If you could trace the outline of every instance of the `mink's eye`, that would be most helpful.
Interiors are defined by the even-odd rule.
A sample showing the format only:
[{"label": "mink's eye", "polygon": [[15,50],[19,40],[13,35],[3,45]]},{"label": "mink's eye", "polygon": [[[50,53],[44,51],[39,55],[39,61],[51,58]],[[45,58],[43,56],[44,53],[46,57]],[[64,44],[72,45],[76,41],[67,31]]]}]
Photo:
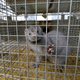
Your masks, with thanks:
[{"label": "mink's eye", "polygon": [[31,35],[31,33],[28,34]]},{"label": "mink's eye", "polygon": [[37,32],[38,33],[39,33],[38,29]]}]

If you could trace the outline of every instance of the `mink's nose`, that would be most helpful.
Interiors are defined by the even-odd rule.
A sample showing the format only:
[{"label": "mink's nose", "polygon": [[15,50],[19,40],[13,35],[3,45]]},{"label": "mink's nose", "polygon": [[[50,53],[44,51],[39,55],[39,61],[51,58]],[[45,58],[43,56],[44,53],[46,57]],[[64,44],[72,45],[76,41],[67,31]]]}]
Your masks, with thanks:
[{"label": "mink's nose", "polygon": [[36,36],[34,34],[33,39],[36,39]]}]

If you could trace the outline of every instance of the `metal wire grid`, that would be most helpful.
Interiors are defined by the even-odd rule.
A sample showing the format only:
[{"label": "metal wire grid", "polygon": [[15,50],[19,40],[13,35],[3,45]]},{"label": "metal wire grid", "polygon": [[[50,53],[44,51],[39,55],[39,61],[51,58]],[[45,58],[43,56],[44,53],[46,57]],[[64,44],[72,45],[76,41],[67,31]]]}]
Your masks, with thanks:
[{"label": "metal wire grid", "polygon": [[[9,45],[8,48],[8,52],[10,56],[9,55],[10,59],[9,60],[10,64],[9,68],[10,68],[12,72],[11,71],[11,75],[6,74],[5,71],[6,67],[5,66],[5,62],[8,60],[4,60],[4,55],[2,54],[0,55],[3,57],[1,58],[3,66],[4,73],[3,77],[4,75],[5,80],[7,79],[7,76],[10,78],[14,79],[17,80],[15,79],[20,80],[21,78],[21,68],[19,63],[19,69],[13,68],[12,67],[12,60],[11,55],[12,57],[11,52],[10,39],[9,28],[9,23],[7,20],[5,27],[6,25],[7,29],[6,32],[7,30],[7,35],[5,34],[1,35],[1,40],[3,35],[4,37],[7,36],[8,41],[7,39]],[[67,63],[67,56],[66,57],[65,72],[64,73],[60,73],[56,71],[57,70],[56,67],[56,63],[55,65],[55,72],[47,72],[46,67],[47,67],[46,60],[45,58],[45,71],[42,71],[43,74],[44,72],[44,79],[47,80],[47,74],[51,74],[49,73],[53,74],[58,75],[56,74],[63,75],[64,75],[64,80],[68,80],[67,77],[68,76],[72,75],[75,77],[72,79],[76,80],[76,76],[80,74],[77,74],[77,67],[79,67],[80,67],[80,66],[78,66],[78,55],[79,51],[80,39],[79,34],[77,35],[78,39],[77,41],[78,45],[76,45],[77,47],[76,46],[77,50],[76,63],[76,65],[74,65],[75,69],[75,73],[68,74],[66,71],[67,67],[66,69]],[[20,62],[19,58],[20,60],[19,48],[19,43],[20,45],[19,40],[19,36],[23,36],[21,35],[19,35],[18,32],[17,15],[16,18],[16,20],[15,25],[10,25],[11,26],[16,26],[15,29],[16,27],[16,32],[15,37],[16,35],[16,42],[18,43],[12,43],[17,46],[18,53],[17,51],[18,55],[18,58],[17,56],[18,60],[18,61],[13,61],[16,62],[20,63]],[[66,37],[67,35],[67,39],[66,54],[67,54],[67,51],[69,46],[68,42],[69,43],[70,32],[71,24],[70,25],[71,21],[71,14],[72,0],[70,0],[70,15],[67,29],[67,33]],[[28,74],[25,73],[26,77],[23,77],[26,78],[27,76],[27,79],[31,78],[29,76],[30,74],[29,73],[30,71],[28,66],[27,73]],[[19,71],[19,75],[15,78],[15,75],[13,75],[13,70],[17,71],[18,70]],[[33,63],[29,62],[28,57],[29,59],[29,52],[27,57],[26,57],[28,62],[22,62],[29,65],[29,63],[31,63],[31,64]],[[36,3],[37,5],[37,0],[35,1],[36,2],[32,4],[35,4],[35,12],[37,15],[37,7]],[[37,67],[35,73],[36,71],[36,77],[34,77],[38,80],[39,78],[38,79],[38,74],[39,72]],[[59,20],[57,20],[57,34],[58,36],[59,24]],[[25,1],[25,5],[24,5],[25,7],[25,16],[27,13],[27,7],[25,6],[27,4],[26,1],[26,0]],[[47,0],[46,11],[46,16],[48,13],[48,2]],[[47,32],[48,20],[46,20],[46,36],[47,34]],[[15,12],[17,12],[16,4],[17,6],[16,1],[16,0],[14,0],[15,6]],[[58,14],[59,12],[59,8],[60,10],[59,4],[60,6],[60,0],[58,2]],[[27,27],[27,21],[26,19],[24,26]],[[56,76],[55,77],[54,75],[53,80],[56,80]],[[35,25],[38,25],[36,20]],[[74,35],[74,38],[76,38],[76,35]],[[1,49],[4,48],[4,47],[1,46]],[[1,54],[2,52],[3,54],[3,51],[1,50]],[[24,69],[24,73],[25,71],[27,69]],[[57,52],[57,48],[56,47],[56,52]],[[47,46],[47,42],[46,45],[44,46]],[[7,15],[7,10],[6,13]],[[75,25],[76,27],[77,24]],[[47,41],[47,36],[46,38]],[[57,44],[57,39],[56,42]],[[26,44],[27,46],[27,41]],[[36,45],[37,47],[37,42]],[[57,53],[56,54],[57,57]],[[54,61],[56,62],[56,60]],[[42,62],[41,64],[43,64]],[[34,79],[33,77],[32,79]],[[79,25],[79,22],[78,24]],[[75,26],[74,28],[75,29]],[[80,30],[80,27],[79,28]],[[13,45],[12,46],[13,48]],[[15,46],[14,47],[15,49]],[[45,55],[46,57],[46,54]]]},{"label": "metal wire grid", "polygon": [[[46,0],[43,0],[41,1],[39,0],[39,1],[37,1],[38,3],[37,3],[38,4],[37,7],[39,8],[37,9],[37,12],[42,12],[44,10],[44,12],[46,12],[46,7],[47,5],[46,5]],[[34,8],[35,7],[35,1],[32,0],[31,2],[28,2],[27,0],[26,2],[28,2],[28,4],[26,5],[28,10],[27,10],[27,13],[35,13],[35,11],[36,9]],[[19,1],[17,1],[17,5],[16,5],[17,10],[19,9],[19,11],[17,11],[18,14],[20,14],[20,13],[25,13],[24,9],[25,9],[25,6],[24,3],[25,3],[25,1],[22,1],[22,3],[20,3],[21,1],[19,2]],[[73,0],[72,9],[71,10],[72,12],[77,12],[80,11],[79,4],[80,4],[80,1],[78,0],[75,1],[75,0]],[[66,7],[64,6],[65,3],[65,5],[68,4],[68,9],[67,12],[69,12],[69,7],[71,6],[69,5],[70,4],[70,0],[67,0],[67,1],[66,0],[62,0],[60,1],[60,11],[62,7],[65,11]],[[9,6],[11,6],[13,11],[14,10],[15,11],[15,8],[14,8],[14,0],[12,0],[10,1]],[[50,0],[48,0],[48,4],[52,3],[57,5],[57,1],[56,0],[54,0],[54,2],[50,2]],[[56,11],[57,12],[58,11],[58,7],[56,6],[56,9],[53,8],[52,9],[54,9],[54,11]],[[40,8],[40,7],[38,7],[40,5],[40,6],[43,6],[44,8]],[[9,2],[9,0],[6,1]],[[62,6],[64,6],[64,8]],[[55,7],[54,5],[53,5]],[[61,6],[61,5],[63,5]],[[30,6],[32,6],[30,7]],[[30,9],[31,8],[31,10]],[[28,6],[29,6],[29,7]],[[48,6],[49,7],[49,6]],[[65,9],[64,8],[65,8]]]}]

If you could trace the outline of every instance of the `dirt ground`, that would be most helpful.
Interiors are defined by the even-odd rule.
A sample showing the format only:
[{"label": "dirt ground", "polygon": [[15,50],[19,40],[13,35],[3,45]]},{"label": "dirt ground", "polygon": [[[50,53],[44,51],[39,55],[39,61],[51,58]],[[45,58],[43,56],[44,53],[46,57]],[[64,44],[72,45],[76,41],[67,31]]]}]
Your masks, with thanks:
[{"label": "dirt ground", "polygon": [[4,57],[0,58],[0,80],[37,80],[38,77],[38,80],[65,80],[66,77],[66,80],[80,80],[80,68],[76,66],[80,66],[80,62],[79,59],[77,63],[76,64],[76,59],[75,54],[74,56],[72,52],[71,57],[68,58],[68,60],[67,65],[71,66],[73,66],[69,68],[69,67],[65,69],[61,72],[60,70],[55,70],[54,66],[55,65],[49,62],[50,61],[45,61],[41,62],[40,66],[37,68],[35,68],[31,65],[34,63],[35,59],[35,55],[32,51],[28,51],[21,49],[17,51],[14,50],[13,53],[15,54],[11,54],[7,55],[7,53]]}]

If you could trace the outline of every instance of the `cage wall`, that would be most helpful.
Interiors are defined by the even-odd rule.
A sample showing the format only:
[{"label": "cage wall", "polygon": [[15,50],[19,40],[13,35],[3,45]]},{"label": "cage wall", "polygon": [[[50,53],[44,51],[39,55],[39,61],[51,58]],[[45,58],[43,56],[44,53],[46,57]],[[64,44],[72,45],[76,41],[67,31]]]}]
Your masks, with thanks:
[{"label": "cage wall", "polygon": [[[80,78],[80,0],[0,0],[0,5],[1,3],[0,10],[0,53],[0,79],[3,80],[79,80]],[[35,39],[35,43],[33,44],[33,48],[35,47],[35,50],[39,50],[40,48],[41,53],[37,52],[38,51],[35,52],[31,47],[28,41],[28,38],[32,35],[28,35],[28,33],[29,29],[26,33],[27,36],[25,36],[25,29],[27,29],[31,27],[35,27],[35,32],[36,34]],[[35,63],[36,56],[43,56],[43,61],[42,59],[40,63],[36,62]],[[47,50],[49,48],[49,44],[53,50],[54,48],[55,54],[49,54]],[[38,27],[41,27],[42,30],[44,35],[38,34],[37,31],[38,31]],[[58,42],[59,40],[58,35],[62,40],[63,42],[63,45],[59,46],[58,47]],[[41,41],[44,37],[45,34],[45,42],[44,39],[42,43],[40,43],[38,41],[38,37],[41,38]],[[57,51],[59,47],[61,48],[61,50],[66,49],[64,53],[66,54],[62,54],[61,51]],[[60,62],[63,58],[64,64],[57,64],[57,62],[58,58]],[[48,36],[49,33],[54,30],[56,31],[56,35],[52,34]],[[51,36],[50,40],[51,39],[55,37],[56,39],[51,42],[48,41],[50,36]],[[37,67],[36,67],[32,64],[36,63],[36,65],[41,64]],[[68,52],[70,47],[70,50],[71,48],[70,55]],[[60,32],[64,35],[60,35],[59,33]],[[54,41],[56,40],[56,44],[54,44]],[[52,47],[52,45],[53,44],[56,46]],[[66,40],[66,43],[64,43],[64,42]],[[65,40],[64,41],[63,39],[65,38]],[[31,45],[33,43],[32,41]],[[66,44],[65,47],[64,44],[65,44]],[[34,30],[32,30],[33,31],[34,33]],[[37,29],[36,27],[37,25]]]}]

